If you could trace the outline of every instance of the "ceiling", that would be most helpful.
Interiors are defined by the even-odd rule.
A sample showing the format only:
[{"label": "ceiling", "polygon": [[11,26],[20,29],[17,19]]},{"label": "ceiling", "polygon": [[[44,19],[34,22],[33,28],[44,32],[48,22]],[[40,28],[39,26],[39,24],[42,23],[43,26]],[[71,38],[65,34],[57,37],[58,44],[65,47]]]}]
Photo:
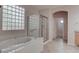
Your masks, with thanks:
[{"label": "ceiling", "polygon": [[53,8],[51,9],[55,8],[60,7],[65,5],[23,5],[21,6],[27,9],[27,10],[32,9],[36,9],[40,10],[44,9]]},{"label": "ceiling", "polygon": [[39,9],[39,10],[44,9],[53,8],[51,9],[56,8],[61,6],[63,5],[35,5],[33,6]]}]

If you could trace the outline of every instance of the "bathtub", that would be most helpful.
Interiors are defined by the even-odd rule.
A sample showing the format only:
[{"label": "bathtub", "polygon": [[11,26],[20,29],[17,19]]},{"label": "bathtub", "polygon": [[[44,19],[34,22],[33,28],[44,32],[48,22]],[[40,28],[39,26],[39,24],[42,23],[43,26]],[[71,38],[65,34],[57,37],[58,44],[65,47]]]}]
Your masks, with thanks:
[{"label": "bathtub", "polygon": [[0,52],[3,53],[34,53],[41,52],[43,48],[43,39],[42,38],[38,38],[28,37],[19,37],[21,38],[10,39],[0,42]]}]

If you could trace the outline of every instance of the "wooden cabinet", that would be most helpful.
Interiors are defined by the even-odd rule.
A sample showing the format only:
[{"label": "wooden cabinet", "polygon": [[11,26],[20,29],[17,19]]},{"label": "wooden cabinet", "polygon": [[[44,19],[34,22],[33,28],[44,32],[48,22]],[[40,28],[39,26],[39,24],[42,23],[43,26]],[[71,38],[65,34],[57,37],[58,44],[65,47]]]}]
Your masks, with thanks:
[{"label": "wooden cabinet", "polygon": [[78,47],[79,45],[79,32],[75,32],[75,43]]}]

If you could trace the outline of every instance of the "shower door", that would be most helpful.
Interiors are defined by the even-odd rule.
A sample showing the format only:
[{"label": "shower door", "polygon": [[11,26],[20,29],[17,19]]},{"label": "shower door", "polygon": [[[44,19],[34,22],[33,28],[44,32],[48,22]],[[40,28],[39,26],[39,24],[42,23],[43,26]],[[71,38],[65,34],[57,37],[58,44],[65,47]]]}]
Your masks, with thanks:
[{"label": "shower door", "polygon": [[40,19],[40,36],[44,38],[43,42],[46,42],[48,39],[48,18],[46,16],[42,16],[41,14]]}]

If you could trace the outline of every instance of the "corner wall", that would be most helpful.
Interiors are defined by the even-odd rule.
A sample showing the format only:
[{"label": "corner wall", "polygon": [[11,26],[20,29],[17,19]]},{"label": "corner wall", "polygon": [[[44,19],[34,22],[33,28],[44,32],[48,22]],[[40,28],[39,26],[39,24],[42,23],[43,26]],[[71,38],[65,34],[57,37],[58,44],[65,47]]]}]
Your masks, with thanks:
[{"label": "corner wall", "polygon": [[49,28],[48,26],[49,34],[48,32],[49,38],[49,40],[47,42],[52,40],[54,37],[54,30],[53,32],[54,28],[54,21],[52,19],[52,14],[51,9],[45,9],[40,11],[40,15],[42,15],[48,17],[48,21],[49,25],[48,24]]}]

